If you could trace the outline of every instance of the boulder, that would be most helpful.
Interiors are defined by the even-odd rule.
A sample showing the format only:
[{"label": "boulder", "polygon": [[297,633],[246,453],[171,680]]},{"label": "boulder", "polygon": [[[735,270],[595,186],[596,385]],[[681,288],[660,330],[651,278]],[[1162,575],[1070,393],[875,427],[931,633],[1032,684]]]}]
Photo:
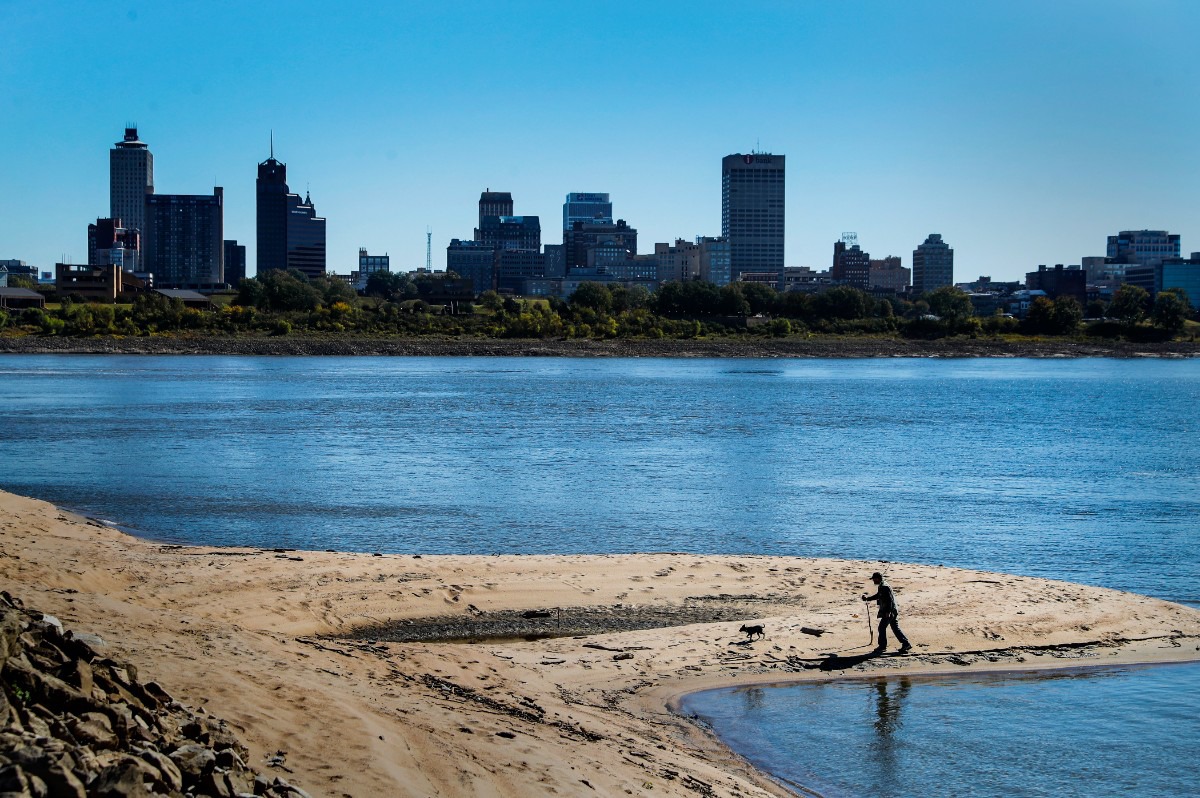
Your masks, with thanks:
[{"label": "boulder", "polygon": [[196,781],[206,772],[214,768],[216,761],[216,755],[212,750],[198,743],[184,743],[169,754],[170,758],[178,766],[186,781],[192,782]]}]

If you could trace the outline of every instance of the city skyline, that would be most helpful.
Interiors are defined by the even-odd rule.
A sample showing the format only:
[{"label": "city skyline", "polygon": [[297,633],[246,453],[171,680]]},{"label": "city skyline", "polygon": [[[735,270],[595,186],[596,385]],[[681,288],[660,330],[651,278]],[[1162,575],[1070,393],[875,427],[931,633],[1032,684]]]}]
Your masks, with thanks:
[{"label": "city skyline", "polygon": [[[825,7],[759,4],[734,10],[713,4],[615,5],[606,13],[629,21],[618,40],[582,23],[588,12],[544,4],[374,11],[357,5],[333,17],[308,4],[279,11],[219,4],[201,9],[136,3],[118,8],[70,3],[0,7],[3,144],[12,157],[0,197],[0,258],[21,258],[46,271],[59,259],[86,260],[86,226],[109,209],[108,150],[133,123],[154,153],[155,184],[186,195],[225,188],[225,237],[249,244],[248,263],[256,263],[254,168],[267,157],[273,129],[276,156],[304,179],[291,190],[313,195],[328,223],[328,268],[344,275],[355,267],[359,247],[390,254],[398,271],[424,266],[425,227],[433,227],[435,268],[442,268],[449,240],[471,236],[481,190],[508,191],[524,214],[555,220],[568,192],[604,192],[650,250],[655,243],[720,234],[721,157],[756,150],[788,155],[785,265],[828,268],[830,245],[851,229],[874,258],[897,254],[910,267],[913,249],[935,232],[956,248],[955,279],[1018,279],[1041,264],[1070,263],[1105,253],[1106,237],[1120,230],[1164,229],[1181,235],[1184,254],[1200,250],[1200,201],[1190,189],[1200,175],[1191,133],[1200,117],[1194,98],[1199,68],[1162,36],[1196,29],[1200,10],[1185,3],[1101,3],[968,10],[948,3],[921,3],[900,9],[877,2]],[[111,58],[112,39],[126,40],[147,66],[130,82],[128,58]],[[571,64],[595,64],[585,78]]]}]

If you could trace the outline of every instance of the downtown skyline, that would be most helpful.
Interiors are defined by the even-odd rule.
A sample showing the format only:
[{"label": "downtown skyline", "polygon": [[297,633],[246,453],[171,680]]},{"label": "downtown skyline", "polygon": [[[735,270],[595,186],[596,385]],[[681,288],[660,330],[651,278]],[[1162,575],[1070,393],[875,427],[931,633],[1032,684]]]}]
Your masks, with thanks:
[{"label": "downtown skyline", "polygon": [[[276,155],[295,175],[292,191],[311,194],[328,223],[328,269],[342,274],[356,267],[358,247],[391,254],[396,271],[425,265],[425,227],[433,228],[434,268],[443,268],[449,239],[470,237],[481,190],[510,191],[520,213],[556,219],[567,192],[608,192],[616,215],[638,229],[643,246],[720,233],[721,157],[756,149],[788,156],[785,265],[828,268],[834,242],[851,230],[874,258],[897,254],[910,267],[913,249],[931,233],[941,233],[956,249],[955,279],[1019,279],[1042,263],[1079,263],[1081,256],[1103,255],[1106,235],[1149,227],[1182,234],[1184,254],[1200,250],[1200,161],[1193,145],[1200,69],[1163,37],[1196,30],[1200,12],[1185,3],[1101,3],[970,11],[950,4],[919,3],[901,10],[877,3],[842,4],[835,8],[758,4],[733,11],[716,5],[610,6],[606,18],[627,22],[618,37],[586,26],[586,11],[541,4],[371,11],[364,5],[327,18],[317,5],[181,8],[135,3],[118,7],[81,4],[0,5],[0,105],[7,120],[0,141],[16,157],[5,171],[0,208],[0,258],[21,258],[46,271],[59,259],[86,259],[86,224],[108,214],[108,151],[126,123],[136,123],[155,156],[155,183],[161,192],[198,193],[225,188],[225,236],[248,245],[247,263],[255,263],[255,167],[266,158],[273,129]],[[130,82],[127,63],[110,57],[113,38],[127,41],[148,66]]]}]

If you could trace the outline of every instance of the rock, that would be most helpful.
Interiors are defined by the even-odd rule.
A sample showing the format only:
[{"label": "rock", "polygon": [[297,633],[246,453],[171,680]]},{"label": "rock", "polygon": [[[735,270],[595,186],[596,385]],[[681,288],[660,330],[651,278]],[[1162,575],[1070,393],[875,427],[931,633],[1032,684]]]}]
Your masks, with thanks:
[{"label": "rock", "polygon": [[122,760],[104,769],[90,788],[90,793],[97,798],[150,798],[153,793],[147,786],[147,780],[152,784],[161,778],[156,768],[141,760],[126,756]]},{"label": "rock", "polygon": [[1,668],[11,655],[19,650],[17,642],[21,632],[21,617],[18,611],[11,609],[7,609],[0,613],[0,666]]},{"label": "rock", "polygon": [[89,654],[92,658],[96,655],[96,651],[106,649],[108,646],[107,642],[98,634],[73,631],[68,631],[65,636],[68,640],[73,641],[76,645],[76,651],[80,652],[77,656],[85,656]]},{"label": "rock", "polygon": [[214,769],[201,777],[199,784],[200,791],[214,798],[232,798],[233,791],[224,772],[218,769]]},{"label": "rock", "polygon": [[192,710],[177,702],[156,682],[140,683],[135,665],[97,655],[93,647],[106,643],[65,629],[59,619],[23,608],[20,601],[0,591],[0,798],[139,798],[143,796],[266,796],[303,798],[307,794],[279,779],[272,782],[246,765],[247,751],[227,724],[201,709]]},{"label": "rock", "polygon": [[67,724],[67,728],[79,741],[96,748],[105,749],[112,749],[117,747],[118,741],[117,735],[113,732],[110,718],[102,713],[90,712],[79,718],[71,718]]},{"label": "rock", "polygon": [[232,749],[226,749],[217,751],[215,761],[217,766],[229,771],[242,772],[246,771],[247,767],[245,763],[236,751]]},{"label": "rock", "polygon": [[55,632],[60,636],[63,632],[64,628],[61,620],[50,614],[40,613],[40,622],[46,627],[53,628]]},{"label": "rock", "polygon": [[93,670],[89,663],[81,659],[71,659],[59,672],[59,676],[67,683],[77,688],[85,695],[92,695],[94,684]]},{"label": "rock", "polygon": [[198,743],[185,743],[170,753],[170,759],[176,763],[187,781],[196,781],[207,771],[214,767],[216,762],[216,756],[213,751]]},{"label": "rock", "polygon": [[30,792],[30,785],[29,780],[21,766],[16,764],[8,764],[0,768],[0,796],[19,795],[29,796]]},{"label": "rock", "polygon": [[181,771],[174,761],[160,752],[150,749],[144,749],[137,754],[142,759],[155,767],[160,775],[159,784],[169,792],[179,792],[183,790],[184,784]]},{"label": "rock", "polygon": [[37,774],[45,783],[49,795],[55,798],[88,798],[84,785],[74,773],[60,762],[53,762],[44,770]]}]

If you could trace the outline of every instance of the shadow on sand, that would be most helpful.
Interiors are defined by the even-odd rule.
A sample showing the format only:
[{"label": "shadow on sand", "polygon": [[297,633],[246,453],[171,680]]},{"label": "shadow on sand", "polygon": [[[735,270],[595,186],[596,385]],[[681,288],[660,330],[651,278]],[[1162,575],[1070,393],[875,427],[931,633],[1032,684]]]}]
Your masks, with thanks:
[{"label": "shadow on sand", "polygon": [[835,653],[829,654],[822,660],[818,666],[820,670],[825,671],[841,670],[858,665],[868,660],[877,658],[884,655],[871,652],[860,654],[851,654],[843,655]]}]

